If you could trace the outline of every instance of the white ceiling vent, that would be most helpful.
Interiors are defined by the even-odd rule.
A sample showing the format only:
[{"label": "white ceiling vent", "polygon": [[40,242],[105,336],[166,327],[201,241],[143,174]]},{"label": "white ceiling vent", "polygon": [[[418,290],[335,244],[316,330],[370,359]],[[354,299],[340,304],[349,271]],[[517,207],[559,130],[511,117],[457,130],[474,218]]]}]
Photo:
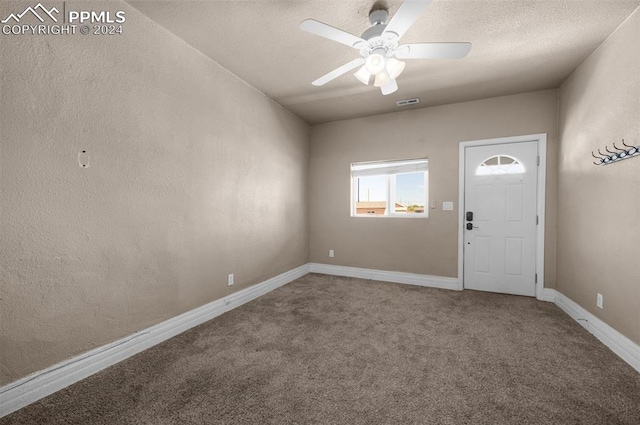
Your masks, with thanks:
[{"label": "white ceiling vent", "polygon": [[417,104],[420,102],[419,98],[412,98],[414,99],[409,99],[397,101],[396,103],[398,107],[406,106],[411,105]]}]

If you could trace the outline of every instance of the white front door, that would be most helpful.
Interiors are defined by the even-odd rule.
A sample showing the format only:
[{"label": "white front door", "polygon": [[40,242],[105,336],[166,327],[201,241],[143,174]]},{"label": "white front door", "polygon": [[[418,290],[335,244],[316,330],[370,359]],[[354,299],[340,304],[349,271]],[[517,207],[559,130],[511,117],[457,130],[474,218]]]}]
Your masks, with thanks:
[{"label": "white front door", "polygon": [[538,145],[536,141],[525,142],[465,147],[464,214],[464,267],[463,274],[464,288],[478,290],[530,296],[536,296],[536,252]]}]

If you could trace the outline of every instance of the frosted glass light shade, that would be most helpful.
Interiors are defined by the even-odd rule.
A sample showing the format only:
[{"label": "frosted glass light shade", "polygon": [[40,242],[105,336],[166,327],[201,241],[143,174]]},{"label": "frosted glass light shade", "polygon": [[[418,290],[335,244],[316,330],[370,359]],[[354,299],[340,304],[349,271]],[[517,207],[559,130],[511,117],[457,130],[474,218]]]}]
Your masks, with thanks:
[{"label": "frosted glass light shade", "polygon": [[375,77],[374,86],[379,87],[381,87],[388,83],[391,79],[388,74],[386,70],[382,70],[382,71],[378,73]]},{"label": "frosted glass light shade", "polygon": [[366,68],[369,73],[375,75],[379,73],[384,70],[386,62],[384,57],[378,53],[374,53],[367,57],[365,65]]},{"label": "frosted glass light shade", "polygon": [[395,79],[390,79],[385,85],[381,86],[381,91],[383,95],[386,95],[391,94],[397,91],[398,87],[397,83]]},{"label": "frosted glass light shade", "polygon": [[366,65],[364,65],[355,73],[354,74],[355,77],[364,84],[367,85],[369,84],[371,78],[371,74],[369,72],[366,67]]},{"label": "frosted glass light shade", "polygon": [[394,58],[388,58],[386,65],[386,69],[391,79],[395,79],[401,74],[405,67],[405,62],[398,60]]}]

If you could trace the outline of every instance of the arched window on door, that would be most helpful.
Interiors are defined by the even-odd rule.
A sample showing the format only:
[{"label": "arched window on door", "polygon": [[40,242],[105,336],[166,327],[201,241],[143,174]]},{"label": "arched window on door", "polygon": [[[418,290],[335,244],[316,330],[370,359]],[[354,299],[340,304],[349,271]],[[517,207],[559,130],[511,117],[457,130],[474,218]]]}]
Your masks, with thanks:
[{"label": "arched window on door", "polygon": [[479,176],[497,175],[512,174],[525,174],[525,168],[517,158],[505,155],[498,155],[486,159],[476,170],[476,175]]}]

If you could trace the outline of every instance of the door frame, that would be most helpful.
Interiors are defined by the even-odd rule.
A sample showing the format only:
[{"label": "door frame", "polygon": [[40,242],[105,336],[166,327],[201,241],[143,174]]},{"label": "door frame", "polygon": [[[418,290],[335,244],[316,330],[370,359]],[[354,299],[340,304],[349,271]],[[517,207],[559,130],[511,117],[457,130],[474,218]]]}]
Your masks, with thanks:
[{"label": "door frame", "polygon": [[537,277],[536,288],[536,298],[542,301],[544,288],[545,220],[546,171],[546,163],[547,133],[536,134],[477,140],[471,141],[464,141],[459,143],[459,190],[458,241],[458,284],[459,290],[464,290],[464,233],[463,229],[465,206],[464,202],[465,188],[465,172],[466,148],[470,147],[528,142],[537,142],[540,161],[538,169],[536,211],[539,221],[536,230],[536,257],[535,268]]}]

